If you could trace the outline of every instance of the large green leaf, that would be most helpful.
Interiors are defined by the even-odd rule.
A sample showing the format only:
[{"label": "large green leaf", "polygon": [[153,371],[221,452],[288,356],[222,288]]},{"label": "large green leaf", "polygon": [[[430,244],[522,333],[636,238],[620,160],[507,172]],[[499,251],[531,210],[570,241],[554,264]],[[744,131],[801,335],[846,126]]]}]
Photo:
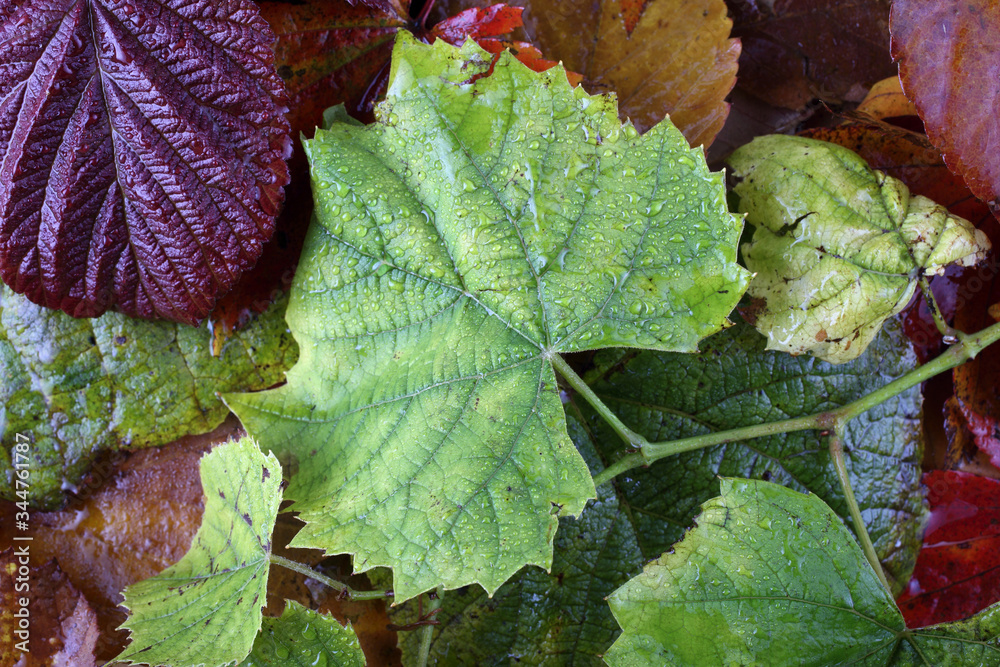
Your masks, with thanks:
[{"label": "large green leaf", "polygon": [[950,215],[946,209],[921,196],[911,196],[903,182],[870,168],[859,155],[841,146],[802,137],[771,135],[758,138],[734,152],[728,160],[733,169],[740,209],[755,228],[752,241],[742,249],[748,268],[756,274],[748,292],[758,302],[750,311],[758,329],[768,337],[768,347],[797,354],[808,352],[835,364],[855,358],[868,346],[884,320],[902,310],[908,303],[922,274],[942,273],[947,263],[970,265],[982,260],[990,246],[987,236],[964,219]]},{"label": "large green leaf", "polygon": [[721,179],[666,121],[642,136],[618,120],[614,100],[571,89],[559,67],[538,75],[503,53],[489,77],[491,57],[471,42],[458,50],[440,41],[429,47],[400,32],[394,54],[389,91],[376,123],[365,128],[338,122],[308,143],[319,222],[310,230],[287,318],[303,353],[286,386],[270,392],[226,397],[251,433],[298,468],[288,492],[306,525],[292,545],[354,554],[359,571],[385,565],[394,569],[397,600],[431,589],[479,583],[491,592],[525,564],[550,565],[558,514],[578,514],[595,490],[585,465],[569,439],[551,361],[556,353],[617,345],[693,351],[701,338],[720,329],[747,282],[747,273],[733,261],[741,222],[726,211]]},{"label": "large green leaf", "polygon": [[123,604],[131,614],[122,627],[130,630],[131,643],[116,660],[149,665],[228,665],[249,655],[262,621],[261,607],[265,605],[271,548],[271,536],[281,499],[281,468],[273,455],[263,455],[253,440],[247,437],[218,446],[202,458],[200,468],[205,505],[202,523],[189,550],[180,561],[155,576],[125,588]]},{"label": "large green leaf", "polygon": [[312,611],[292,600],[286,600],[284,610],[280,618],[265,618],[250,655],[240,664],[244,667],[364,667],[366,662],[357,637],[350,625],[343,627],[331,616]]},{"label": "large green leaf", "polygon": [[[478,585],[445,594],[430,649],[431,664],[442,665],[602,665],[600,658],[620,632],[604,598],[638,572],[645,559],[639,549],[633,515],[617,499],[614,488],[607,483],[597,489],[597,499],[590,503],[579,518],[562,517],[556,537],[552,569],[547,573],[537,568],[526,567],[490,597]],[[592,469],[602,468],[580,422],[570,415],[567,419],[568,430]],[[414,664],[421,638],[418,631],[399,634],[404,664]],[[411,600],[391,615],[396,624],[416,622],[419,607]]]},{"label": "large green leaf", "polygon": [[[706,341],[699,355],[612,350],[597,354],[597,369],[587,377],[596,393],[630,427],[653,441],[664,441],[802,416],[838,408],[907,373],[918,361],[897,320],[891,320],[861,358],[835,366],[810,356],[793,357],[784,353],[765,351],[766,340],[744,322]],[[644,557],[653,559],[681,537],[702,503],[715,495],[718,475],[760,478],[816,494],[849,522],[848,510],[829,454],[827,438],[814,431],[803,431],[720,445],[667,458],[646,469],[632,470],[614,479],[622,502],[634,517]],[[922,538],[921,435],[921,391],[915,386],[849,422],[845,436],[846,466],[865,521],[891,582],[898,588],[908,582]],[[622,440],[587,405],[581,405],[592,438],[607,465],[623,454]]]},{"label": "large green leaf", "polygon": [[766,482],[722,478],[721,496],[705,503],[694,527],[682,541],[609,597],[609,605],[624,631],[604,658],[611,665],[823,665],[846,664],[881,665],[1000,665],[998,608],[990,609],[971,621],[908,631],[896,606],[838,516],[817,498]]},{"label": "large green leaf", "polygon": [[[139,321],[114,312],[92,319],[80,319],[36,305],[0,285],[0,443],[0,475],[9,479],[12,474],[12,451],[19,433],[30,439],[30,499],[35,506],[52,507],[62,503],[64,489],[73,489],[102,449],[155,447],[189,433],[210,431],[229,414],[216,392],[266,388],[279,382],[297,354],[283,319],[284,298],[225,343],[218,357],[212,354],[212,332],[206,325],[197,328],[165,322]],[[0,497],[14,499],[15,484],[1,485]]]}]

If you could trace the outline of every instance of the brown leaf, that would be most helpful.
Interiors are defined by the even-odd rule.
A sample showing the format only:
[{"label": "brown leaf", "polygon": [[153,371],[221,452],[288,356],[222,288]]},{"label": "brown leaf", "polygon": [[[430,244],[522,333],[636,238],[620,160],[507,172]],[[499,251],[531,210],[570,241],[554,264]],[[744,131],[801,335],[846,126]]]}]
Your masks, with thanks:
[{"label": "brown leaf", "polygon": [[1000,44],[995,37],[1000,31],[1000,7],[996,0],[943,0],[936,2],[921,0],[895,0],[891,15],[892,55],[897,60],[904,91],[914,103],[925,125],[928,137],[942,152],[949,167],[964,178],[972,192],[981,199],[992,203],[995,212],[1000,205],[1000,119],[997,113],[995,101],[1000,98]]},{"label": "brown leaf", "polygon": [[82,593],[74,586],[55,561],[51,560],[38,565],[42,560],[31,542],[14,542],[14,546],[0,553],[0,664],[18,667],[92,667],[95,663],[95,649],[98,638],[97,616]]},{"label": "brown leaf", "polygon": [[[723,0],[651,0],[645,3],[626,0],[593,0],[589,3],[537,0],[526,3],[525,31],[548,57],[561,59],[567,68],[584,75],[584,86],[592,92],[617,92],[621,114],[629,117],[641,132],[661,121],[666,112],[693,146],[711,144],[726,119],[728,107],[724,100],[735,83],[736,64],[740,51],[739,41],[729,38],[731,24]],[[645,11],[635,11],[640,4]]]},{"label": "brown leaf", "polygon": [[791,109],[800,109],[815,97],[829,102],[860,101],[870,85],[896,72],[888,48],[888,26],[889,0],[728,0],[734,23],[733,34],[744,42],[739,65],[740,88],[764,101]]},{"label": "brown leaf", "polygon": [[[110,659],[124,647],[127,634],[116,629],[125,619],[125,613],[117,605],[122,599],[120,591],[127,585],[154,575],[183,556],[200,524],[203,502],[199,473],[199,459],[214,443],[223,441],[237,432],[238,422],[232,418],[210,434],[186,437],[160,448],[142,450],[117,463],[102,461],[94,466],[91,478],[80,490],[89,497],[61,511],[32,513],[29,522],[32,532],[32,558],[40,562],[55,559],[70,581],[88,600],[96,615],[101,634],[97,650],[97,658]],[[10,523],[4,515],[0,540],[5,540]]]}]

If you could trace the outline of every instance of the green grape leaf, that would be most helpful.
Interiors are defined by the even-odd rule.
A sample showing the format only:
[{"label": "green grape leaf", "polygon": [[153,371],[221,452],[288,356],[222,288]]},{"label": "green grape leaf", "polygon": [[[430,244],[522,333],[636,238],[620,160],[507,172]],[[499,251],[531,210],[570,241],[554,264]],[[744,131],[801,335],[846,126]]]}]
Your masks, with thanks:
[{"label": "green grape leaf", "polygon": [[903,182],[870,168],[858,154],[834,144],[801,137],[770,135],[756,139],[730,155],[740,209],[755,228],[752,240],[742,248],[747,267],[756,274],[748,291],[754,302],[746,314],[768,338],[768,348],[799,354],[807,352],[836,364],[858,357],[871,341],[884,321],[904,308],[914,294],[920,276],[942,272],[947,264],[971,265],[983,259],[990,246],[987,236],[968,222],[922,196],[911,196]]},{"label": "green grape leaf", "polygon": [[[63,489],[75,490],[92,462],[104,450],[122,448],[134,449],[162,445],[186,434],[211,431],[229,414],[216,392],[268,388],[283,379],[284,371],[293,364],[297,349],[284,323],[285,298],[272,305],[269,310],[226,341],[217,357],[212,353],[213,333],[206,325],[198,328],[166,322],[142,321],[112,311],[94,319],[80,319],[36,305],[0,284],[0,432],[0,478],[11,479],[16,461],[14,449],[20,434],[30,441],[30,500],[35,507],[54,508],[63,502]],[[0,497],[13,500],[16,486],[11,482],[1,486]]]},{"label": "green grape leaf", "polygon": [[[555,540],[552,568],[549,574],[537,568],[525,568],[490,597],[478,585],[445,594],[430,648],[430,664],[448,666],[516,664],[521,665],[602,665],[601,656],[621,631],[603,599],[638,572],[646,559],[639,550],[634,519],[626,506],[619,503],[614,488],[607,483],[597,489],[597,499],[591,502],[579,518],[562,517]],[[568,431],[593,471],[602,467],[581,423],[571,414],[567,416]],[[413,664],[419,649],[420,632],[400,633],[404,664]],[[394,624],[412,623],[418,619],[418,606],[411,600],[392,613]]]},{"label": "green grape leaf", "polygon": [[389,89],[376,123],[365,128],[337,122],[308,143],[317,212],[296,277],[287,319],[303,353],[282,389],[225,398],[250,432],[296,468],[287,494],[306,524],[292,545],[355,555],[355,568],[392,567],[398,601],[430,589],[478,583],[491,593],[526,563],[549,567],[558,515],[578,514],[595,491],[588,470],[568,437],[551,359],[557,353],[617,345],[693,351],[700,339],[721,329],[749,278],[735,262],[735,245],[742,223],[726,210],[721,176],[708,171],[701,151],[690,149],[679,132],[666,121],[641,136],[629,124],[621,125],[614,100],[571,88],[561,67],[535,74],[505,53],[487,77],[493,58],[470,41],[459,50],[441,41],[425,46],[401,31],[395,46]]},{"label": "green grape leaf", "polygon": [[187,553],[180,561],[151,578],[126,587],[123,604],[131,613],[121,627],[130,630],[130,644],[116,660],[148,665],[227,665],[247,657],[260,627],[266,596],[271,547],[271,536],[281,499],[281,468],[273,454],[263,455],[254,441],[246,437],[218,446],[202,458],[199,470],[206,503],[202,523]]},{"label": "green grape leaf", "polygon": [[284,610],[280,618],[264,618],[261,630],[254,642],[252,651],[245,661],[240,664],[244,667],[365,667],[365,658],[356,635],[350,626],[341,626],[333,617],[307,609],[293,600],[286,600]]},{"label": "green grape leaf", "polygon": [[720,496],[705,503],[693,529],[679,543],[607,599],[623,633],[604,657],[608,665],[696,665],[777,664],[816,665],[845,664],[882,665],[999,664],[996,609],[984,611],[979,620],[908,631],[899,611],[838,516],[818,498],[767,482],[722,478]]},{"label": "green grape leaf", "polygon": [[[586,376],[596,394],[625,424],[651,441],[666,441],[813,414],[841,407],[904,375],[917,364],[916,356],[897,319],[892,319],[860,358],[837,366],[806,355],[797,357],[765,350],[766,340],[743,321],[703,343],[703,351],[695,355],[642,351],[606,350],[595,356],[596,369]],[[762,479],[816,494],[849,523],[849,512],[830,457],[827,438],[812,430],[786,433],[715,446],[670,457],[646,469],[631,470],[614,479],[621,501],[635,520],[644,558],[655,558],[680,538],[701,504],[716,495],[718,475]],[[845,434],[845,463],[860,509],[889,580],[898,591],[909,580],[922,539],[922,522],[926,514],[921,483],[922,431],[922,393],[914,386],[849,422]],[[589,435],[607,466],[622,456],[622,441],[588,405],[574,401],[585,417]]]}]

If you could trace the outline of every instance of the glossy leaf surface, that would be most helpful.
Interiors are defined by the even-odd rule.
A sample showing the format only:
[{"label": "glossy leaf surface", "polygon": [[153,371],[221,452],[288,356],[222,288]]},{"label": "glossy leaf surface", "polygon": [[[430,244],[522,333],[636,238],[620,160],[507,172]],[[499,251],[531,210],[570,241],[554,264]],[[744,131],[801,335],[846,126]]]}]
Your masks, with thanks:
[{"label": "glossy leaf surface", "polygon": [[820,500],[771,483],[722,478],[720,496],[705,503],[694,527],[671,551],[645,567],[643,572],[609,597],[609,603],[624,632],[605,657],[609,665],[659,665],[776,664],[955,665],[1000,663],[1000,608],[994,608],[966,623],[907,632],[903,618],[839,518]]},{"label": "glossy leaf surface", "polygon": [[[500,655],[519,665],[602,665],[601,657],[620,632],[604,598],[638,572],[645,558],[638,545],[639,514],[619,500],[616,488],[606,484],[597,489],[597,498],[590,503],[579,518],[563,517],[556,535],[551,572],[526,567],[491,597],[476,585],[445,595],[441,611],[434,617],[442,624],[436,629],[430,648],[431,664],[448,665],[496,664]],[[583,424],[571,415],[567,416],[568,431],[594,472],[600,469],[596,452],[587,436]],[[414,662],[419,649],[420,632],[400,633],[405,665]],[[392,617],[396,624],[418,621],[417,605],[411,601]]]},{"label": "glossy leaf surface", "polygon": [[289,176],[284,160],[290,149],[281,82],[273,67],[272,33],[249,0],[31,0],[5,5],[0,26],[0,232],[0,276],[5,284],[37,303],[80,317],[93,317],[113,308],[133,316],[196,323],[257,259],[270,236]]},{"label": "glossy leaf surface", "polygon": [[909,627],[918,627],[963,619],[1000,600],[1000,481],[956,471],[930,471],[924,478],[930,504],[930,515],[916,567],[908,587],[897,600]]},{"label": "glossy leaf surface", "polygon": [[187,554],[177,563],[153,577],[125,588],[123,605],[131,612],[123,626],[130,631],[131,643],[116,660],[139,664],[189,664],[222,665],[246,659],[260,628],[270,566],[271,536],[281,499],[281,468],[273,455],[264,456],[251,438],[245,438],[218,446],[201,460],[201,479],[206,502],[202,523]]},{"label": "glossy leaf surface", "polygon": [[[805,355],[797,357],[766,349],[766,339],[743,322],[705,341],[699,354],[606,350],[595,355],[595,370],[586,378],[601,400],[632,429],[655,443],[809,415],[841,407],[904,375],[917,360],[897,321],[891,319],[863,356],[838,366]],[[631,470],[614,479],[620,500],[633,519],[644,558],[655,558],[683,536],[702,503],[716,495],[719,476],[736,476],[780,483],[798,491],[814,493],[849,523],[849,512],[829,453],[828,438],[815,431],[800,431],[724,444],[667,458],[646,469]],[[920,546],[922,520],[925,515],[920,484],[922,447],[922,399],[919,389],[910,389],[848,423],[845,433],[845,465],[868,530],[888,576],[897,591],[906,585]],[[585,417],[588,438],[597,448],[606,467],[623,455],[622,441],[589,406],[575,399]]]},{"label": "glossy leaf surface", "polygon": [[538,75],[503,53],[490,76],[466,83],[495,64],[491,56],[469,41],[459,50],[440,41],[428,47],[402,33],[396,47],[392,82],[377,124],[365,127],[339,122],[309,143],[318,216],[293,291],[289,323],[304,352],[285,387],[266,393],[226,397],[250,432],[299,468],[287,493],[307,524],[293,544],[355,554],[355,568],[393,567],[397,601],[435,587],[479,583],[491,592],[525,564],[549,565],[557,515],[579,513],[594,491],[587,469],[567,436],[550,355],[617,344],[692,351],[700,339],[722,327],[748,279],[734,259],[740,224],[725,208],[722,182],[667,122],[642,135],[619,121],[613,101],[572,88],[559,68]]},{"label": "glossy leaf surface", "polygon": [[[284,299],[228,341],[217,356],[213,355],[211,332],[204,326],[197,329],[172,323],[135,320],[114,312],[92,319],[75,319],[61,312],[45,309],[0,285],[0,399],[0,474],[9,479],[13,469],[12,452],[19,432],[32,440],[30,501],[35,507],[53,508],[63,502],[65,490],[73,490],[97,456],[105,450],[159,446],[186,434],[209,431],[220,424],[228,412],[215,392],[266,388],[280,381],[297,356],[294,342],[284,328]],[[2,486],[3,498],[14,500],[14,484]]]},{"label": "glossy leaf surface", "polygon": [[343,627],[333,617],[312,611],[291,600],[287,600],[282,615],[278,618],[265,618],[250,655],[241,665],[248,667],[348,667],[365,667],[366,662],[357,638],[350,626]]},{"label": "glossy leaf surface", "polygon": [[747,267],[756,273],[749,292],[754,301],[746,315],[768,339],[768,347],[798,354],[806,352],[838,364],[856,357],[866,348],[885,319],[901,311],[912,297],[920,276],[941,273],[948,264],[972,265],[984,258],[990,245],[986,235],[925,197],[913,196],[902,182],[871,169],[858,155],[837,145],[800,137],[773,135],[759,138],[736,151],[728,161],[738,182],[734,189],[740,198],[739,208],[755,228],[752,241],[742,249]]},{"label": "glossy leaf surface", "polygon": [[931,141],[942,151],[946,162],[952,170],[963,176],[974,194],[991,205],[996,213],[1000,203],[1000,120],[991,101],[1000,97],[1000,46],[995,38],[1000,29],[1000,8],[994,0],[948,0],[930,3],[911,0],[893,2],[891,20],[893,57],[899,62],[899,72],[904,91],[915,104]]}]

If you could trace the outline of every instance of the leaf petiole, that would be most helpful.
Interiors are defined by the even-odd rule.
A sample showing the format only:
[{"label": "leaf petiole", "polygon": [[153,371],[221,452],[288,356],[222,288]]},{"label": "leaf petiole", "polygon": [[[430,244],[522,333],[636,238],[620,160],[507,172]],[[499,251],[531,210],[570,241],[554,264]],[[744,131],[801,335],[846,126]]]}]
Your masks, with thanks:
[{"label": "leaf petiole", "polygon": [[[964,334],[958,343],[930,362],[914,369],[896,380],[838,409],[797,418],[722,431],[666,442],[642,444],[640,452],[629,453],[594,477],[595,486],[599,486],[619,474],[669,456],[725,443],[802,430],[835,430],[843,427],[852,419],[927,379],[958,366],[975,357],[979,352],[1000,339],[1000,322],[974,334]],[[622,424],[615,416],[614,422],[604,414],[609,411],[588,386],[586,392],[580,391],[576,383],[556,364],[567,379],[621,435],[614,423]],[[584,381],[572,373],[579,384]],[[626,433],[633,433],[622,425]]]},{"label": "leaf petiole", "polygon": [[271,553],[269,558],[271,563],[302,574],[338,591],[342,597],[352,600],[368,600],[389,599],[393,597],[393,591],[389,590],[381,591],[358,591],[343,583],[326,576],[300,563]]},{"label": "leaf petiole", "polygon": [[922,294],[926,301],[930,312],[937,328],[942,337],[945,344],[952,345],[962,340],[965,336],[964,332],[959,331],[948,325],[944,318],[943,313],[938,304],[931,288],[930,283],[926,276],[922,276],[919,280],[919,284]]},{"label": "leaf petiole", "polygon": [[843,436],[844,432],[843,427],[838,427],[829,439],[829,448],[836,472],[850,513],[857,537],[862,547],[865,556],[883,586],[889,594],[893,596],[892,590],[883,571],[880,560],[876,552],[860,512],[860,509],[854,495],[848,472],[845,465]]},{"label": "leaf petiole", "polygon": [[651,463],[652,460],[646,461],[644,453],[649,444],[644,437],[628,428],[603,402],[589,386],[559,354],[552,353],[549,358],[555,368],[566,380],[577,393],[584,397],[587,401],[623,439],[630,446],[639,449],[640,465]]}]

